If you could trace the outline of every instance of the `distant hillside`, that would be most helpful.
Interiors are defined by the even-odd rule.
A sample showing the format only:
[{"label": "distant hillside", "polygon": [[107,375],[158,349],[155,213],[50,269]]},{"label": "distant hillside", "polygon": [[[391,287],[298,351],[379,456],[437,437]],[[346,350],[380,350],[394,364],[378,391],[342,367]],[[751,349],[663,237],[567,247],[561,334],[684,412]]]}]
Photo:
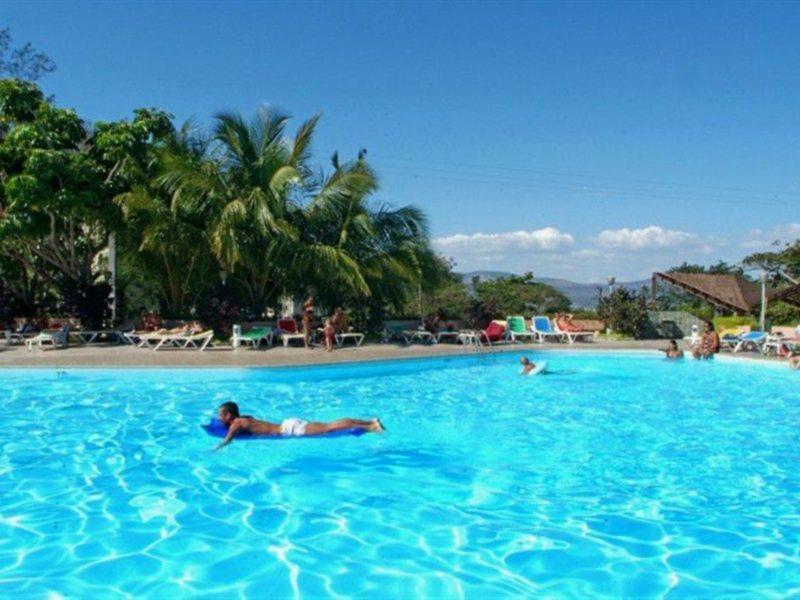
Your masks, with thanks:
[{"label": "distant hillside", "polygon": [[[551,286],[565,295],[570,299],[574,308],[585,308],[592,309],[596,307],[598,296],[598,287],[602,284],[585,284],[562,279],[542,277],[534,280]],[[465,285],[471,285],[473,277],[477,275],[483,280],[490,280],[514,274],[500,271],[474,271],[461,275]],[[641,281],[623,282],[617,283],[614,287],[623,287],[632,291],[637,292],[650,285],[650,280],[639,280]],[[607,287],[603,285],[604,290]]]}]

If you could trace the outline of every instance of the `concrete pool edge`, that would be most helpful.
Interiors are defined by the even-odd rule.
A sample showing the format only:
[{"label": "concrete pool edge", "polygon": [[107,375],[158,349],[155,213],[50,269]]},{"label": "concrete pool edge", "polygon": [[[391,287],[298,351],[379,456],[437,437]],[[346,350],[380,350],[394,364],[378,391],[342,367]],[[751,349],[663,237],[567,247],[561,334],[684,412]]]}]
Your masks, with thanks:
[{"label": "concrete pool edge", "polygon": [[[571,354],[655,355],[664,344],[660,339],[647,341],[601,342],[580,345],[548,344],[521,344],[496,346],[478,353],[474,349],[447,345],[399,347],[395,345],[373,344],[357,348],[342,349],[330,354],[317,350],[309,352],[299,348],[274,348],[264,351],[217,349],[201,353],[185,351],[154,352],[129,346],[100,346],[29,352],[19,348],[7,348],[0,352],[0,371],[32,369],[144,369],[284,369],[400,362],[429,359],[466,358],[482,355],[493,356],[504,354],[546,354],[550,353]],[[777,368],[787,368],[785,362],[760,355],[740,355],[720,354],[716,360],[768,365]]]}]

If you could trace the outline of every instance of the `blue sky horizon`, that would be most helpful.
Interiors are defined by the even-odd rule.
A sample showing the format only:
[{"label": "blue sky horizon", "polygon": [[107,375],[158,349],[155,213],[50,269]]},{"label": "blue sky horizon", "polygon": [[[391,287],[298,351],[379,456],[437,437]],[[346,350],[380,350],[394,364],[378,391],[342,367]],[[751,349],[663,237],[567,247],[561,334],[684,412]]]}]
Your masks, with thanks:
[{"label": "blue sky horizon", "polygon": [[207,125],[216,111],[233,110],[249,116],[262,106],[280,107],[294,116],[290,130],[320,111],[322,118],[314,146],[318,166],[328,168],[332,150],[351,158],[364,147],[382,182],[376,199],[395,205],[414,203],[428,212],[435,248],[456,261],[458,270],[503,270],[589,282],[637,279],[684,262],[736,262],[749,253],[800,237],[800,110],[800,5],[789,3],[435,3],[20,3],[5,3],[0,27],[9,27],[17,46],[28,41],[54,59],[59,69],[39,82],[58,102],[92,121],[129,118],[134,108],[154,105],[170,111],[179,123],[191,117]]}]

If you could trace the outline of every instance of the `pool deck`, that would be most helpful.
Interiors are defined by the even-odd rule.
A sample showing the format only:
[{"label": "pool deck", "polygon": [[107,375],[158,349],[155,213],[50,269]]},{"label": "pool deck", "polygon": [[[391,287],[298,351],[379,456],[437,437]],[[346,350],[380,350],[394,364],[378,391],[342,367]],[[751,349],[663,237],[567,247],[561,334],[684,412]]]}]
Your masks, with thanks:
[{"label": "pool deck", "polygon": [[[53,367],[234,367],[310,365],[475,354],[474,348],[448,344],[425,345],[365,344],[360,347],[346,347],[327,353],[321,347],[308,350],[301,347],[274,347],[263,350],[244,348],[234,350],[229,346],[210,347],[203,351],[169,349],[156,351],[132,346],[112,345],[73,345],[65,349],[36,349],[29,351],[23,346],[0,346],[0,368]],[[593,343],[559,344],[509,344],[484,348],[483,352],[535,353],[552,350],[584,352],[621,351],[656,351],[666,345],[662,339],[641,341],[598,341]],[[771,360],[755,353],[745,353],[736,356],[752,359]]]}]

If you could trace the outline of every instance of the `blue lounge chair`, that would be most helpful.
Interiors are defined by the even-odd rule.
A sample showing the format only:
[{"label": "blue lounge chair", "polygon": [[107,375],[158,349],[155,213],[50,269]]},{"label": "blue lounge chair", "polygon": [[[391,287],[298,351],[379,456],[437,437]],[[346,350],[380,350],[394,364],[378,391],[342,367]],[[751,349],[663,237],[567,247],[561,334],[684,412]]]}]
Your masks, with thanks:
[{"label": "blue lounge chair", "polygon": [[752,331],[743,335],[733,349],[733,352],[737,352],[749,350],[760,351],[762,346],[766,341],[767,337],[766,333],[761,331]]},{"label": "blue lounge chair", "polygon": [[537,340],[541,343],[547,341],[548,339],[552,339],[558,342],[562,342],[565,338],[565,334],[554,329],[550,320],[547,316],[533,316],[531,330],[535,335]]}]

